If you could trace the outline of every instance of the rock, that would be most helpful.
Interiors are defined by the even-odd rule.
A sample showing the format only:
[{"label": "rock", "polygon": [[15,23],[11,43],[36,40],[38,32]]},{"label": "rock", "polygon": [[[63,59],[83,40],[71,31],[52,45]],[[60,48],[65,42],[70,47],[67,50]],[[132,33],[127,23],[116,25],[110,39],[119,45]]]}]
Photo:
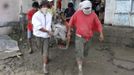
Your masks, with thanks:
[{"label": "rock", "polygon": [[[17,41],[16,41],[12,39],[7,35],[0,35],[0,51],[1,51],[11,52],[15,50],[19,50]],[[12,51],[10,51],[10,50],[11,50]]]},{"label": "rock", "polygon": [[79,70],[78,75],[83,75],[83,73],[84,72],[80,71]]},{"label": "rock", "polygon": [[126,47],[130,48],[134,48],[134,38],[130,38],[130,40],[128,44],[126,44]]},{"label": "rock", "polygon": [[21,54],[19,51],[18,53],[19,49],[17,41],[11,39],[9,36],[5,35],[0,35],[0,59],[5,59],[9,57],[11,57],[21,55]]},{"label": "rock", "polygon": [[120,60],[114,59],[113,62],[115,65],[126,69],[129,70],[133,70],[134,68],[134,63],[122,60]]},{"label": "rock", "polygon": [[0,35],[6,35],[12,32],[12,26],[1,26],[0,29]]},{"label": "rock", "polygon": [[66,70],[64,75],[72,75],[70,70]]},{"label": "rock", "polygon": [[63,72],[61,70],[57,70],[55,74],[54,72],[54,75],[63,75]]},{"label": "rock", "polygon": [[2,71],[5,67],[5,65],[0,65],[0,71]]},{"label": "rock", "polygon": [[0,52],[0,59],[5,59],[11,57],[22,55],[22,53],[18,52],[14,51],[16,52]]},{"label": "rock", "polygon": [[28,71],[27,70],[26,75],[31,75],[36,74],[32,71]]},{"label": "rock", "polygon": [[114,58],[125,60],[131,61],[134,62],[134,52],[133,48],[127,48],[117,47],[113,47],[112,50],[114,54]]},{"label": "rock", "polygon": [[19,73],[15,73],[15,75],[26,75],[26,72],[17,72]]},{"label": "rock", "polygon": [[16,75],[43,75],[45,74],[40,74],[33,71],[21,71],[23,72],[18,72],[14,74]]},{"label": "rock", "polygon": [[0,72],[0,75],[6,75],[2,72]]}]

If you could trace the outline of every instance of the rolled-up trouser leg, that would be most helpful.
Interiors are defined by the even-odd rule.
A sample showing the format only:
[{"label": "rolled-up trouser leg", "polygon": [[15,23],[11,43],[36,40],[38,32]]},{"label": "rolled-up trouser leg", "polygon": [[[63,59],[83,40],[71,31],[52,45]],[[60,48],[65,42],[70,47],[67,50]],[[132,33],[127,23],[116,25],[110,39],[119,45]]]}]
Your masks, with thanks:
[{"label": "rolled-up trouser leg", "polygon": [[76,49],[75,47],[76,55],[77,59],[83,59],[83,57],[87,57],[88,55],[89,48],[92,42],[92,39],[91,39],[88,41],[87,41],[83,38],[76,36],[75,39],[76,37],[75,41],[75,45]]},{"label": "rolled-up trouser leg", "polygon": [[48,57],[49,44],[49,38],[45,38],[43,41],[43,56]]},{"label": "rolled-up trouser leg", "polygon": [[88,56],[88,52],[91,44],[92,43],[92,39],[88,40],[90,41],[86,41],[86,43],[84,45],[84,57],[87,57]]},{"label": "rolled-up trouser leg", "polygon": [[46,59],[48,56],[49,44],[49,38],[44,38],[36,37],[37,45],[38,49],[40,50],[42,54],[44,59]]},{"label": "rolled-up trouser leg", "polygon": [[85,40],[83,38],[76,36],[75,43],[75,48],[76,56],[77,60],[82,60],[84,56],[83,54],[84,52],[84,46]]},{"label": "rolled-up trouser leg", "polygon": [[42,41],[40,37],[36,37],[35,35],[36,45],[37,49],[41,50],[42,52],[42,46],[43,48],[42,44],[43,45]]}]

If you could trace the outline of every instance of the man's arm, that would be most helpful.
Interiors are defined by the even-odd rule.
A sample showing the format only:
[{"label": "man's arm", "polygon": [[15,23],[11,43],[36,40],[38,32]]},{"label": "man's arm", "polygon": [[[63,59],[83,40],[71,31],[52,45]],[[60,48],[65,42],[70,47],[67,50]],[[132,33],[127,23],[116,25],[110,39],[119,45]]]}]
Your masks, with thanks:
[{"label": "man's arm", "polygon": [[51,37],[53,33],[52,32],[47,30],[44,28],[42,27],[44,26],[42,26],[40,21],[36,15],[34,15],[32,19],[33,28],[34,26],[35,28],[40,30],[40,31],[48,33]]},{"label": "man's arm", "polygon": [[49,31],[44,28],[40,28],[39,30],[43,32],[47,32],[51,37],[53,34],[53,32]]},{"label": "man's arm", "polygon": [[100,32],[99,40],[102,42],[104,39],[104,37],[103,32]]},{"label": "man's arm", "polygon": [[72,26],[68,25],[67,37],[68,40],[70,40],[71,34],[71,27]]},{"label": "man's arm", "polygon": [[94,24],[95,22],[93,29],[94,32],[99,32],[100,33],[99,36],[99,40],[102,42],[104,39],[103,30],[102,25],[99,19],[95,13],[94,14],[95,18],[94,22],[95,20]]},{"label": "man's arm", "polygon": [[40,28],[39,30],[43,32],[48,32],[46,33],[50,32],[44,28]]},{"label": "man's arm", "polygon": [[68,27],[67,35],[67,39],[70,40],[71,32],[71,28],[74,24],[74,16],[72,16],[67,27]]}]

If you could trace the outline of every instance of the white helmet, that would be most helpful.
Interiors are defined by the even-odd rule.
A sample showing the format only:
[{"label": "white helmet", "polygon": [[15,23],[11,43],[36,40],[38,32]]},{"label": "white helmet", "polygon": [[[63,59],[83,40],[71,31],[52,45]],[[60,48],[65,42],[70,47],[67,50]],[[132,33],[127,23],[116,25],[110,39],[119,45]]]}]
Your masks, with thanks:
[{"label": "white helmet", "polygon": [[92,3],[90,1],[86,0],[82,2],[81,5],[81,9],[83,12],[83,13],[87,15],[91,13],[92,9]]},{"label": "white helmet", "polygon": [[86,0],[82,2],[81,3],[81,9],[83,9],[89,7],[91,8],[92,7],[92,3],[90,1]]},{"label": "white helmet", "polygon": [[54,0],[48,0],[50,2]]}]

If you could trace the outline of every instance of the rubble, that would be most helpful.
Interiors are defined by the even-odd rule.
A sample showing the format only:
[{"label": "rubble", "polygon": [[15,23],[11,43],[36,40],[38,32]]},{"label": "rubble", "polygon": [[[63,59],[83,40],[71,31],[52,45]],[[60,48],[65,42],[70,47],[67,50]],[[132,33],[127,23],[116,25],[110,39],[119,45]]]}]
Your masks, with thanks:
[{"label": "rubble", "polygon": [[119,60],[115,59],[113,61],[114,65],[115,65],[122,68],[129,70],[134,70],[134,63],[132,62],[127,61],[123,60]]},{"label": "rubble", "polygon": [[5,58],[16,56],[21,55],[21,52],[20,54],[19,49],[17,41],[13,40],[7,35],[1,35],[0,38],[0,59],[7,59]]}]

